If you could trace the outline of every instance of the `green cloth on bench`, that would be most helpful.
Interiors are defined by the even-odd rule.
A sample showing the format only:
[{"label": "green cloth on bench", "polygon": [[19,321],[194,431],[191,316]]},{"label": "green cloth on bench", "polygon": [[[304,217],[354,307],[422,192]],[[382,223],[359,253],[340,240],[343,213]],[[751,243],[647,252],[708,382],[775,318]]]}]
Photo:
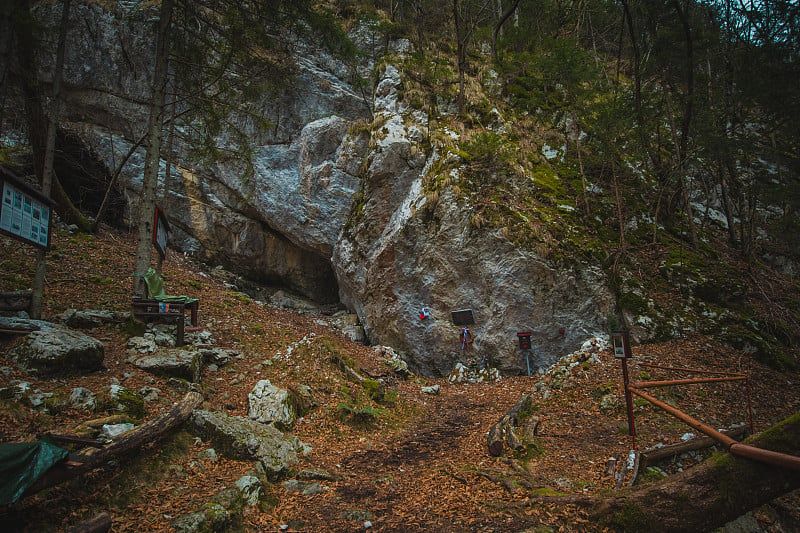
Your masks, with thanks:
[{"label": "green cloth on bench", "polygon": [[197,299],[181,296],[172,296],[164,294],[164,283],[163,279],[153,268],[149,268],[147,272],[143,277],[148,288],[149,297],[156,300],[167,302],[179,302],[190,303],[198,301]]}]

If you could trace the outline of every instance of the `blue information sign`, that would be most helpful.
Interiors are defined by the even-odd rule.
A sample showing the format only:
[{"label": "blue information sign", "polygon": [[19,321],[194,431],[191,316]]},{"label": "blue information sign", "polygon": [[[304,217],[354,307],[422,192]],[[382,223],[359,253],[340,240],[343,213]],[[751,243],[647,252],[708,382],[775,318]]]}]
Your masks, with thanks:
[{"label": "blue information sign", "polygon": [[18,179],[5,169],[0,166],[0,185],[2,196],[0,203],[0,232],[42,248],[48,248],[49,244],[51,215],[51,201]]}]

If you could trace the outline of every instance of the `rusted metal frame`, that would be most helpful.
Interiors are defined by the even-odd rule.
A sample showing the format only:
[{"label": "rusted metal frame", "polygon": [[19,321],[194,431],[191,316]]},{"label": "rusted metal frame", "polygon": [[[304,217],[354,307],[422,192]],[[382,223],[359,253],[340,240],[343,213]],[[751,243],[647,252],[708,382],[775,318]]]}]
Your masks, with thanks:
[{"label": "rusted metal frame", "polygon": [[673,367],[652,364],[646,363],[638,363],[639,366],[668,370],[706,374],[746,377],[746,374],[730,372],[716,371],[712,371],[704,370]]},{"label": "rusted metal frame", "polygon": [[629,386],[628,389],[631,393],[635,394],[666,411],[689,425],[695,429],[713,438],[724,445],[728,448],[737,441],[716,430],[672,406],[638,389],[634,386]]},{"label": "rusted metal frame", "polygon": [[623,372],[623,379],[625,394],[629,430],[629,434],[632,439],[632,445],[633,449],[636,449],[636,436],[635,423],[633,409],[633,404],[630,390],[628,366],[627,365],[627,358],[621,358],[621,364]]},{"label": "rusted metal frame", "polygon": [[732,454],[772,465],[791,469],[800,473],[800,457],[770,451],[740,443],[721,432],[716,430],[674,407],[647,394],[633,386],[628,385],[627,389],[630,393],[635,394],[666,411],[689,425],[695,429],[715,439],[727,448]]},{"label": "rusted metal frame", "polygon": [[695,378],[660,381],[653,381],[639,382],[635,384],[635,387],[640,388],[650,388],[664,386],[679,385],[705,383],[735,381],[740,381],[747,380],[747,376],[732,376],[730,377],[704,378]]},{"label": "rusted metal frame", "polygon": [[[726,376],[733,379],[726,379],[708,380],[708,382],[717,381],[725,381],[744,380],[746,393],[748,417],[750,428],[750,432],[754,433],[754,427],[751,403],[749,380],[747,374],[717,371],[713,371],[675,367],[645,363],[639,363],[639,366],[668,370],[686,372],[691,372],[703,374]],[[636,384],[637,387],[642,388],[671,385],[698,383],[702,383],[704,381],[693,381],[688,379],[684,380],[679,380],[656,382],[641,382]]]}]

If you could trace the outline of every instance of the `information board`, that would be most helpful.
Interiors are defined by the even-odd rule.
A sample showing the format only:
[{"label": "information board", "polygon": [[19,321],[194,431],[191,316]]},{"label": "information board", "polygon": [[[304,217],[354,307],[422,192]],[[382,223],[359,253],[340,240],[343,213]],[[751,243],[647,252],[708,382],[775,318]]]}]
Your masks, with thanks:
[{"label": "information board", "polygon": [[13,179],[11,175],[4,170],[0,169],[0,185],[2,185],[2,200],[0,204],[0,232],[4,233],[23,241],[42,248],[49,248],[51,214],[51,209],[48,201],[40,194]]},{"label": "information board", "polygon": [[452,311],[451,316],[453,323],[458,326],[469,325],[475,324],[475,321],[473,311],[470,309],[464,309],[462,310]]}]

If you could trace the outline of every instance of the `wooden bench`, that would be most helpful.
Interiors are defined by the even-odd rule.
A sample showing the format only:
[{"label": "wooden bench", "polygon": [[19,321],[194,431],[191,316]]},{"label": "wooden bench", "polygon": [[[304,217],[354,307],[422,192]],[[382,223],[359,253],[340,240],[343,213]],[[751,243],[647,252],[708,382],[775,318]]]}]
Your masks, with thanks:
[{"label": "wooden bench", "polygon": [[29,290],[10,291],[6,292],[0,292],[0,312],[10,312],[23,311],[30,312],[32,300],[33,292],[30,288]]},{"label": "wooden bench", "polygon": [[172,319],[176,320],[177,326],[176,345],[180,346],[184,345],[185,319],[185,312],[190,311],[190,319],[192,326],[197,326],[198,322],[199,308],[199,300],[187,301],[165,301],[149,298],[134,296],[132,300],[132,317],[148,322],[151,319]]}]

